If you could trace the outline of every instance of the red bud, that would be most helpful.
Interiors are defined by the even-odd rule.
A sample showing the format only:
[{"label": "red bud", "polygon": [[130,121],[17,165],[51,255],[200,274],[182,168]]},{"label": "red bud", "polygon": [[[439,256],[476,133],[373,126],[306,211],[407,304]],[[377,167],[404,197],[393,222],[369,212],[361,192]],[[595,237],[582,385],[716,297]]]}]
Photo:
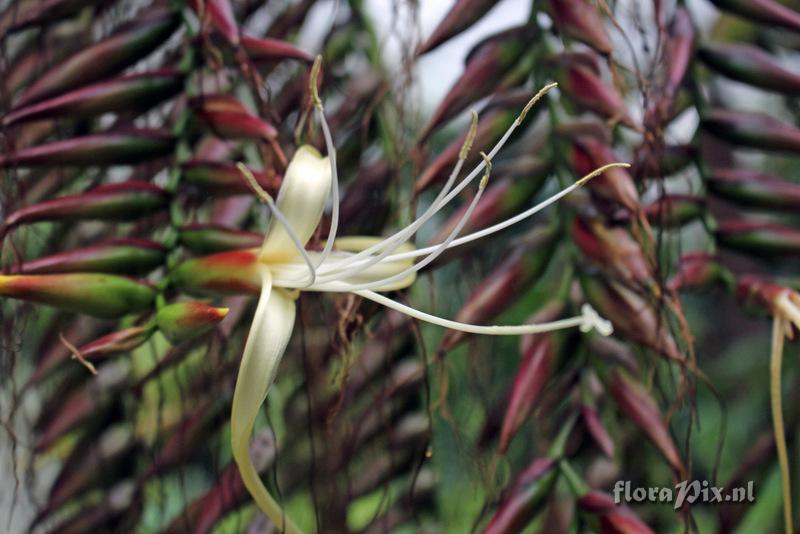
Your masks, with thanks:
[{"label": "red bud", "polygon": [[177,13],[161,9],[154,9],[138,17],[122,27],[106,39],[86,48],[51,68],[19,98],[17,105],[25,105],[116,74],[145,56],[159,46],[171,35],[178,25],[180,20]]},{"label": "red bud", "polygon": [[417,50],[418,55],[424,54],[432,50],[451,38],[467,29],[484,16],[497,2],[497,0],[457,0],[433,32]]},{"label": "red bud", "polygon": [[166,251],[162,245],[148,240],[130,238],[109,241],[91,246],[55,254],[26,262],[19,266],[18,272],[28,274],[41,274],[75,272],[97,272],[121,274],[144,274],[163,264]]},{"label": "red bud", "polygon": [[715,169],[705,180],[709,190],[716,195],[741,205],[793,211],[800,208],[800,185],[759,171],[735,168],[725,168],[723,169]]},{"label": "red bud", "polygon": [[727,221],[720,224],[715,233],[718,244],[739,251],[757,255],[765,259],[771,257],[783,255],[800,255],[800,230],[795,228],[774,223],[768,223],[745,221]]},{"label": "red bud", "polygon": [[522,532],[537,512],[541,510],[550,496],[551,491],[558,477],[558,473],[555,462],[548,458],[541,458],[535,460],[521,473],[516,478],[501,501],[497,511],[485,529],[483,534],[510,534]]},{"label": "red bud", "polygon": [[131,181],[121,183],[102,185],[80,194],[65,196],[42,202],[19,210],[11,214],[0,227],[0,237],[10,229],[20,225],[44,221],[65,221],[98,219],[103,220],[132,220],[163,209],[168,204],[168,196],[165,191],[147,182]]},{"label": "red bud", "polygon": [[174,149],[174,138],[165,131],[157,130],[134,129],[104,132],[20,149],[16,152],[0,155],[0,168],[17,167],[76,165],[82,166],[134,164],[165,156],[172,153]]},{"label": "red bud", "polygon": [[506,452],[511,441],[519,429],[532,412],[551,374],[551,369],[555,355],[553,336],[546,333],[535,336],[529,347],[523,355],[510,392],[508,404],[503,420],[498,450],[502,455]]},{"label": "red bud", "polygon": [[183,76],[175,70],[162,70],[152,72],[129,75],[91,85],[24,107],[15,109],[3,118],[2,122],[6,126],[26,121],[63,117],[77,118],[88,117],[122,109],[129,111],[143,111],[178,93],[183,88]]},{"label": "red bud", "polygon": [[736,145],[763,150],[770,150],[796,152],[800,152],[800,130],[763,113],[734,111],[730,110],[716,109],[705,114],[701,121],[702,127],[722,139]]},{"label": "red bud", "polygon": [[618,369],[613,373],[609,387],[609,391],[623,413],[638,426],[660,451],[672,467],[681,475],[685,473],[685,467],[676,448],[658,405],[644,387],[624,370]]},{"label": "red bud", "polygon": [[[182,164],[182,183],[198,187],[204,191],[218,195],[251,194],[252,190],[235,164],[204,160],[192,160]],[[270,194],[276,195],[281,183],[281,177],[273,171],[265,172],[250,169],[259,184]]]},{"label": "red bud", "polygon": [[309,63],[313,62],[314,58],[312,55],[299,49],[287,41],[269,38],[259,38],[248,36],[242,36],[242,46],[250,59],[255,62],[276,61],[287,59],[294,59]]},{"label": "red bud", "polygon": [[587,44],[605,56],[612,55],[612,45],[604,27],[603,21],[597,6],[586,0],[549,0],[549,6],[551,15],[556,26],[561,32],[570,37]]},{"label": "red bud", "polygon": [[145,283],[114,275],[82,273],[70,273],[68,274],[22,275],[0,275],[0,297],[6,297],[41,303],[74,312],[110,319],[144,311],[149,308],[155,297],[155,290]]},{"label": "red bud", "polygon": [[219,225],[193,224],[179,228],[179,239],[182,245],[194,253],[203,255],[240,249],[258,248],[262,243],[265,237],[258,233],[235,229]]}]

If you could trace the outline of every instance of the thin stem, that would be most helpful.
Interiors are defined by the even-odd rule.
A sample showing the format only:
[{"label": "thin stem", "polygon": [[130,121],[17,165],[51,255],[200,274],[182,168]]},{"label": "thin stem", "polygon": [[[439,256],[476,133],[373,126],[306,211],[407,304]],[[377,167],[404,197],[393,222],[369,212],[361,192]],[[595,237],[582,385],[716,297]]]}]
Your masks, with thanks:
[{"label": "thin stem", "polygon": [[785,534],[793,534],[792,502],[791,493],[790,473],[783,415],[782,411],[781,374],[784,339],[785,319],[779,314],[775,314],[773,321],[770,366],[770,395],[775,444],[778,456],[782,482],[783,503]]}]

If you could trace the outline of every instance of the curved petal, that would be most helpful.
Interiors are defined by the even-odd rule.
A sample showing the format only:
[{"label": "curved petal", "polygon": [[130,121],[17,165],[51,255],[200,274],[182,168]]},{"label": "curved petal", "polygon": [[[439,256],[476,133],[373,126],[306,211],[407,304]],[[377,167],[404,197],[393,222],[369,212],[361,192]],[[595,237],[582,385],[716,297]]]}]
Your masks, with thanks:
[{"label": "curved petal", "polygon": [[249,446],[255,420],[271,386],[281,359],[292,333],[296,307],[293,299],[280,290],[273,290],[270,271],[265,267],[261,269],[262,290],[242,358],[233,397],[231,417],[231,441],[233,455],[245,485],[258,506],[277,526],[287,532],[299,532],[266,489],[250,458]]},{"label": "curved petal", "polygon": [[[305,145],[299,148],[286,169],[277,200],[277,205],[301,243],[305,245],[313,234],[323,214],[331,186],[331,171],[328,158],[323,156],[313,147]],[[277,221],[273,221],[263,243],[260,255],[262,260],[271,263],[278,263],[294,259],[299,253],[285,227]]]}]

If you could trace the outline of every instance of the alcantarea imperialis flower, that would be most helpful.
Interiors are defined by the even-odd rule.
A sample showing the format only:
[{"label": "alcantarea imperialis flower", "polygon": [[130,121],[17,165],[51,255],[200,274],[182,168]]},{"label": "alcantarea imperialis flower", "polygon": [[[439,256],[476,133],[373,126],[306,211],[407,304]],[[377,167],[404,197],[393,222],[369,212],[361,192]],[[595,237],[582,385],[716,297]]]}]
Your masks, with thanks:
[{"label": "alcantarea imperialis flower", "polygon": [[[310,84],[316,111],[325,139],[328,156],[323,158],[313,147],[301,146],[290,161],[276,201],[261,189],[247,168],[240,164],[239,168],[259,197],[270,209],[273,219],[258,255],[261,292],[241,361],[233,398],[231,418],[232,451],[245,485],[261,510],[284,532],[299,532],[265,488],[249,456],[249,444],[256,417],[274,380],[278,365],[290,339],[295,322],[296,302],[300,291],[346,292],[355,294],[423,321],[476,334],[501,335],[518,335],[578,327],[583,331],[596,330],[605,336],[611,334],[612,326],[585,303],[581,316],[546,323],[511,326],[488,326],[465,324],[434,316],[388,298],[380,293],[406,288],[414,282],[417,272],[446,250],[499,231],[530,216],[558,200],[607,168],[626,164],[613,164],[598,169],[552,197],[516,216],[488,228],[457,238],[480,198],[488,180],[492,157],[497,153],[534,103],[556,84],[547,86],[531,99],[518,118],[488,155],[482,154],[484,161],[460,182],[454,185],[473,142],[477,121],[476,113],[456,165],[443,188],[430,206],[411,224],[387,238],[353,237],[336,239],[339,214],[339,198],[335,151],[315,82],[320,66],[319,57],[313,68]],[[442,243],[416,250],[407,243],[418,229],[473,181],[485,169],[477,191],[462,219]],[[331,228],[322,252],[305,251],[305,247],[321,219],[330,195],[332,199]]]}]

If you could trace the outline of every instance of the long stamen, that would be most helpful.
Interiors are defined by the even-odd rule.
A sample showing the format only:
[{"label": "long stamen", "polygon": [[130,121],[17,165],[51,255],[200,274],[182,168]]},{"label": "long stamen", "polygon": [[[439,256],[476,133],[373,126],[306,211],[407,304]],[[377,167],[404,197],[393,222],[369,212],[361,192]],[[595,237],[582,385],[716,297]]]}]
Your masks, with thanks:
[{"label": "long stamen", "polygon": [[[324,271],[325,275],[332,275],[339,270],[383,248],[387,242],[397,239],[398,244],[406,241],[416,230],[456,196],[485,168],[485,162],[481,161],[467,177],[446,196],[442,198],[447,188],[443,189],[425,213],[416,221],[404,230],[399,232],[376,245],[351,257],[338,265],[334,269]],[[488,158],[492,159],[505,144],[513,133],[521,124],[527,114],[536,102],[557,85],[555,82],[544,87],[532,97],[512,124],[488,154]],[[459,159],[457,167],[463,164],[463,160]],[[463,146],[459,157],[464,156]],[[404,234],[404,238],[398,238],[399,234]],[[456,173],[451,174],[451,180]]]},{"label": "long stamen", "polygon": [[[470,128],[459,152],[459,158],[444,187],[424,213],[408,226],[380,242],[358,253],[339,263],[334,267],[323,271],[323,279],[328,281],[339,277],[341,271],[354,263],[365,258],[370,258],[364,268],[374,265],[393,252],[406,241],[428,220],[437,212],[443,200],[451,189],[456,178],[462,169],[477,133],[477,113],[472,110]],[[372,255],[379,251],[383,251],[376,256]]]},{"label": "long stamen", "polygon": [[[605,335],[611,334],[610,324],[596,322],[597,313],[587,304],[584,305],[584,315],[544,323],[507,326],[488,326],[463,323],[446,319],[426,313],[395,301],[373,291],[367,290],[359,290],[353,292],[362,297],[373,301],[417,319],[444,327],[470,333],[488,335],[520,335],[540,333],[575,327],[580,327],[582,331],[586,331],[599,325],[598,333]],[[585,313],[589,310],[594,313]]]},{"label": "long stamen", "polygon": [[284,215],[279,209],[270,195],[258,183],[251,171],[243,164],[243,163],[238,162],[236,166],[242,174],[253,191],[261,202],[267,204],[273,215],[285,228],[296,249],[303,258],[308,267],[310,280],[308,286],[313,285],[316,281],[316,269],[310,257],[304,248],[300,240]]},{"label": "long stamen", "polygon": [[338,229],[339,217],[339,189],[337,165],[337,153],[332,138],[329,126],[325,116],[323,105],[318,93],[318,80],[321,67],[322,56],[318,55],[311,70],[310,79],[310,89],[312,101],[315,107],[316,113],[322,129],[331,169],[332,183],[332,211],[331,224],[328,237],[321,255],[316,265],[317,270],[328,257],[332,250]]},{"label": "long stamen", "polygon": [[782,407],[781,388],[781,376],[782,358],[784,343],[784,328],[786,320],[779,312],[773,319],[770,365],[770,395],[774,437],[779,463],[782,486],[784,521],[784,527],[786,534],[792,534],[794,530],[792,518],[792,509],[790,471]]},{"label": "long stamen", "polygon": [[[626,163],[612,163],[601,167],[584,176],[571,185],[545,200],[523,212],[494,225],[453,240],[447,247],[451,248],[462,245],[502,230],[532,216],[583,185],[593,178],[612,168],[621,167],[626,168],[631,166]],[[386,261],[396,261],[405,260],[426,255],[436,250],[442,243],[411,251],[394,254],[387,257]]]},{"label": "long stamen", "polygon": [[[417,263],[397,274],[380,280],[362,284],[355,284],[354,289],[361,290],[378,288],[399,280],[401,280],[425,267],[433,261],[447,249],[449,245],[461,231],[469,219],[480,200],[483,193],[488,183],[491,171],[491,162],[485,152],[480,153],[486,164],[486,171],[480,182],[478,191],[464,214],[460,219],[455,227],[449,234],[443,243],[440,244],[437,249],[421,261]],[[360,270],[361,266],[356,266]]]}]

